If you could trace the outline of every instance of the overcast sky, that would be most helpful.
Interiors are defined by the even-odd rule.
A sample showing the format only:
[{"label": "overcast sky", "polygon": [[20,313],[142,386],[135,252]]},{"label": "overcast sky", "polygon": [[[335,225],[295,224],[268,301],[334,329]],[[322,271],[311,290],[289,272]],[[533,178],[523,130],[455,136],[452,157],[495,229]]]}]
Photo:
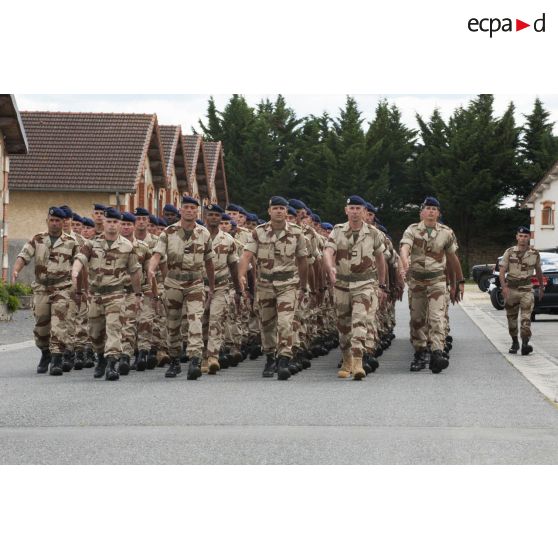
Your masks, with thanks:
[{"label": "overcast sky", "polygon": [[[76,111],[91,112],[120,112],[157,113],[160,124],[181,124],[184,132],[189,134],[192,126],[199,129],[198,120],[205,118],[209,95],[15,95],[20,110]],[[355,94],[359,107],[367,121],[371,119],[379,99],[386,98],[397,105],[407,126],[416,128],[415,114],[418,112],[422,117],[428,117],[437,106],[446,119],[459,105],[465,105],[476,95],[412,95],[408,94],[396,95],[367,95]],[[292,94],[284,94],[289,106],[293,108],[299,117],[314,114],[318,115],[326,111],[333,116],[338,116],[340,107],[344,106],[346,96],[342,94]],[[495,115],[501,115],[512,100],[516,107],[516,119],[518,124],[524,124],[523,114],[530,113],[537,94],[495,95]],[[539,94],[546,108],[551,114],[552,121],[558,121],[558,95]],[[277,94],[245,94],[247,101],[253,107],[260,99],[268,97],[273,100]],[[223,109],[231,95],[214,95],[218,109]]]}]

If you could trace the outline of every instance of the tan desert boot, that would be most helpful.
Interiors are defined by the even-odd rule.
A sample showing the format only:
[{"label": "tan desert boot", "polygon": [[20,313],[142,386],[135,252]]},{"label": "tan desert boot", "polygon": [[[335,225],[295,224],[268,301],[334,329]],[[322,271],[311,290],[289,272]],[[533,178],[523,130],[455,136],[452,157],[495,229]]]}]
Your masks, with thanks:
[{"label": "tan desert boot", "polygon": [[204,357],[202,360],[201,366],[201,370],[202,374],[208,374],[209,370],[208,359]]},{"label": "tan desert boot", "polygon": [[208,374],[213,375],[215,375],[220,368],[219,362],[217,358],[213,356],[212,356],[207,359],[208,373]]},{"label": "tan desert boot", "polygon": [[352,373],[352,355],[349,353],[343,353],[343,359],[341,367],[338,372],[338,378],[349,378]]},{"label": "tan desert boot", "polygon": [[358,358],[357,357],[353,357],[352,362],[352,366],[353,380],[361,380],[365,378],[366,374],[363,368],[362,363],[362,357]]}]

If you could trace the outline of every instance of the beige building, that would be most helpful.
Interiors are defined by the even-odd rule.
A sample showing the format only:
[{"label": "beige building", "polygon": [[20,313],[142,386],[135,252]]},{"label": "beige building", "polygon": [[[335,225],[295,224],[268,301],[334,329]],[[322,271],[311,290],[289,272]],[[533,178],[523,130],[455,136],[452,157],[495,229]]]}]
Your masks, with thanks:
[{"label": "beige building", "polygon": [[9,94],[0,94],[0,190],[1,194],[0,221],[0,229],[1,243],[0,247],[1,277],[3,281],[7,281],[9,277],[9,225],[10,219],[9,207],[10,199],[9,184],[10,168],[10,157],[16,155],[25,156],[28,152],[28,145],[25,130],[14,96]]}]

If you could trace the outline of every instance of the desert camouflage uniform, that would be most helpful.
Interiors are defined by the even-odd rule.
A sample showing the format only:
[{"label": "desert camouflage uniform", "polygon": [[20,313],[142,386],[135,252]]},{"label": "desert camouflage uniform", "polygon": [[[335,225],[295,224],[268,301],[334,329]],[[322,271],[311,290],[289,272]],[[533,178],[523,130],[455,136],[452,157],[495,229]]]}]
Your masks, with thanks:
[{"label": "desert camouflage uniform", "polygon": [[534,298],[531,280],[536,266],[540,264],[540,252],[530,247],[522,254],[516,245],[507,249],[500,265],[507,269],[506,283],[508,287],[508,295],[505,305],[510,337],[518,337],[518,317],[521,309],[520,333],[521,339],[529,339],[531,335],[531,316],[534,306]]},{"label": "desert camouflage uniform", "polygon": [[224,341],[225,324],[228,318],[230,281],[229,265],[238,262],[238,256],[235,242],[231,235],[220,230],[212,240],[212,245],[214,253],[215,288],[209,307],[205,309],[203,317],[203,335],[207,350],[207,357],[217,357]]},{"label": "desert camouflage uniform", "polygon": [[70,293],[72,284],[71,277],[71,272],[73,261],[78,252],[79,247],[72,237],[63,232],[52,246],[48,231],[36,235],[28,242],[24,246],[18,256],[24,260],[27,265],[35,257],[35,279],[32,284],[33,292],[33,309],[35,320],[34,336],[36,345],[41,350],[49,350],[54,354],[62,354],[66,348],[67,338],[67,330],[64,323],[69,309]]},{"label": "desert camouflage uniform", "polygon": [[[229,289],[229,299],[227,317],[225,324],[225,328],[224,337],[226,346],[230,348],[239,350],[242,343],[247,341],[248,332],[246,324],[247,320],[243,317],[249,316],[250,310],[248,301],[243,297],[241,298],[239,308],[237,309],[234,298],[235,294],[235,290],[232,285]],[[244,245],[235,237],[233,238],[238,260],[242,255]]]},{"label": "desert camouflage uniform", "polygon": [[263,353],[292,358],[292,353],[293,333],[292,333],[297,285],[299,281],[296,257],[307,257],[306,246],[301,228],[297,225],[286,222],[284,228],[274,232],[270,222],[257,226],[252,233],[252,238],[245,246],[245,250],[252,252],[256,258],[256,296],[261,324]]},{"label": "desert camouflage uniform", "polygon": [[154,252],[167,257],[168,273],[164,283],[165,290],[164,299],[167,315],[168,347],[170,358],[179,357],[182,349],[181,326],[183,312],[187,315],[188,327],[188,356],[201,358],[203,349],[202,326],[202,318],[204,310],[204,287],[203,283],[204,263],[215,258],[209,231],[204,227],[196,224],[188,240],[182,226],[178,223],[167,227],[158,238]]},{"label": "desert camouflage uniform", "polygon": [[91,300],[89,310],[89,331],[92,344],[96,353],[102,354],[106,357],[119,357],[122,353],[122,318],[125,302],[125,293],[132,291],[129,276],[141,268],[133,244],[120,235],[109,248],[108,241],[103,237],[86,241],[77,258],[83,265],[88,267]]},{"label": "desert camouflage uniform", "polygon": [[410,264],[407,280],[409,288],[409,303],[411,316],[410,323],[410,331],[411,341],[416,351],[424,351],[427,347],[427,343],[430,338],[433,351],[443,351],[445,342],[446,280],[446,254],[454,254],[458,248],[454,233],[449,227],[436,223],[429,237],[425,223],[422,221],[409,226],[404,233],[400,245],[406,244],[410,246]]},{"label": "desert camouflage uniform", "polygon": [[337,317],[337,323],[340,339],[340,348],[344,354],[351,353],[352,357],[362,358],[365,348],[367,333],[367,316],[371,308],[372,299],[375,295],[373,287],[374,273],[374,256],[383,253],[384,247],[379,231],[370,225],[363,223],[360,231],[352,231],[348,222],[335,226],[326,244],[326,248],[331,248],[335,253],[335,262],[337,271],[335,289],[335,302]]}]

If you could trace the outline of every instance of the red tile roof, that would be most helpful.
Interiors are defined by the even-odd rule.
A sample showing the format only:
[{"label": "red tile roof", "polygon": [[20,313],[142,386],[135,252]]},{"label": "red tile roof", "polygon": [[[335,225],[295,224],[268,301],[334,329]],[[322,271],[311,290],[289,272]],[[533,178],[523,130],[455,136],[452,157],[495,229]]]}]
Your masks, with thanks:
[{"label": "red tile roof", "polygon": [[14,95],[8,94],[0,94],[0,132],[4,137],[7,154],[26,154],[28,151],[28,146],[26,134],[16,102]]},{"label": "red tile roof", "polygon": [[12,156],[11,161],[10,190],[96,191],[101,192],[135,192],[143,171],[146,155],[149,155],[150,165],[154,183],[160,187],[166,186],[166,173],[156,114],[84,113],[56,112],[22,112],[21,116],[29,139],[29,154],[25,156]]},{"label": "red tile roof", "polygon": [[218,203],[226,205],[228,202],[228,195],[225,175],[223,147],[221,142],[207,142],[203,141],[203,149],[206,159],[206,163],[208,171],[208,188],[211,197],[214,197]]}]

